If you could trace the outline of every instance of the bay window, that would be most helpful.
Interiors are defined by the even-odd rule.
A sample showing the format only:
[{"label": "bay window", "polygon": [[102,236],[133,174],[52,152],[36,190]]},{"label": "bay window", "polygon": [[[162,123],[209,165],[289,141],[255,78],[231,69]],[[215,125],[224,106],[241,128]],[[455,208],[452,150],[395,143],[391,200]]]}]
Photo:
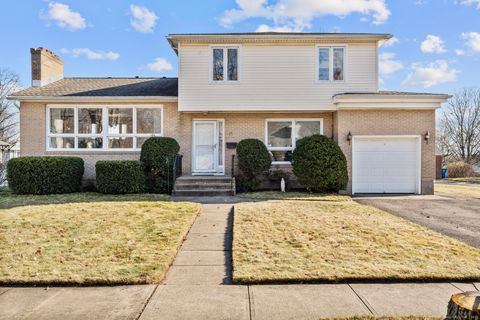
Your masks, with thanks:
[{"label": "bay window", "polygon": [[316,80],[320,82],[341,82],[345,81],[345,55],[346,47],[341,47],[317,46],[317,63]]},{"label": "bay window", "polygon": [[266,119],[266,133],[265,142],[272,158],[272,163],[291,163],[293,151],[296,146],[296,142],[302,138],[317,134],[323,134],[323,119],[298,119],[294,120],[286,119]]},{"label": "bay window", "polygon": [[163,106],[47,106],[47,150],[79,150],[88,149],[92,151],[107,150],[139,150],[146,139],[152,136],[161,136],[163,132]]},{"label": "bay window", "polygon": [[238,69],[239,63],[238,54],[239,48],[234,46],[227,46],[225,47],[213,47],[212,50],[212,78],[211,78],[213,82],[225,82],[238,81]]}]

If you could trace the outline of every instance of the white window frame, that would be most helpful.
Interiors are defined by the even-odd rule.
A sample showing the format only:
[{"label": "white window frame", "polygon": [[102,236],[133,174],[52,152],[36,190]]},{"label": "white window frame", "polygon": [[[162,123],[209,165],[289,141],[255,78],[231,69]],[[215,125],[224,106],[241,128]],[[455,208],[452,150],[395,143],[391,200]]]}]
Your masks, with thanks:
[{"label": "white window frame", "polygon": [[[137,138],[141,138],[157,136],[163,136],[164,130],[164,110],[163,105],[90,105],[92,104],[85,105],[81,104],[75,105],[66,105],[48,104],[46,110],[46,151],[57,152],[128,152],[137,152],[141,150],[141,148],[137,148]],[[148,108],[157,108],[161,110],[161,133],[145,134],[137,134],[137,109],[145,109]],[[109,117],[108,110],[114,108],[123,108],[132,109],[132,133],[126,134],[113,134],[108,132],[108,123]],[[69,108],[74,109],[74,134],[56,134],[50,133],[51,119],[50,109]],[[102,109],[102,134],[78,133],[78,109],[89,109]],[[108,148],[108,137],[133,137],[133,148]],[[74,148],[52,148],[50,145],[50,138],[54,138],[57,137],[74,137]],[[79,138],[93,138],[95,137],[104,139],[102,148],[78,148],[78,142]]]},{"label": "white window frame", "polygon": [[[345,83],[347,78],[347,55],[348,57],[347,50],[348,46],[345,44],[338,45],[334,44],[323,44],[315,46],[315,82],[320,83]],[[319,48],[329,48],[329,80],[319,80]],[[333,80],[333,73],[334,59],[333,50],[339,48],[344,49],[343,66],[343,80]]]},{"label": "white window frame", "polygon": [[[324,129],[324,125],[323,118],[293,118],[295,119],[289,118],[269,118],[265,120],[265,132],[264,143],[268,150],[269,151],[294,151],[296,147],[296,122],[320,122],[320,132],[319,134],[323,135]],[[292,147],[268,147],[268,122],[291,122],[292,126]],[[272,164],[291,164],[291,162],[287,161],[272,161]]]},{"label": "white window frame", "polygon": [[[234,44],[230,44],[226,45],[210,45],[209,56],[209,82],[212,84],[224,84],[226,83],[231,84],[240,83],[241,76],[241,46]],[[213,49],[223,49],[223,80],[213,80]],[[228,80],[228,49],[237,49],[237,80]]]}]

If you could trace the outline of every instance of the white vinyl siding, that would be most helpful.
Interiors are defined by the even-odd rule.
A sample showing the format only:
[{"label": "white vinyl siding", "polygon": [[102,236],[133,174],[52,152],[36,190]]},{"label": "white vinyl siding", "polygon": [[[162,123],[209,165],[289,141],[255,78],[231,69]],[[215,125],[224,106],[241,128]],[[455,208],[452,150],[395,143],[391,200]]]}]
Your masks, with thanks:
[{"label": "white vinyl siding", "polygon": [[220,85],[214,85],[211,80],[212,47],[206,44],[181,44],[179,50],[179,111],[284,111],[333,110],[332,96],[337,93],[350,91],[359,92],[371,92],[377,90],[377,74],[376,43],[366,44],[349,44],[345,54],[345,69],[346,81],[322,83],[316,81],[316,44],[287,45],[251,44],[242,44],[239,54],[240,64],[238,75],[240,81],[230,82],[224,82]]}]

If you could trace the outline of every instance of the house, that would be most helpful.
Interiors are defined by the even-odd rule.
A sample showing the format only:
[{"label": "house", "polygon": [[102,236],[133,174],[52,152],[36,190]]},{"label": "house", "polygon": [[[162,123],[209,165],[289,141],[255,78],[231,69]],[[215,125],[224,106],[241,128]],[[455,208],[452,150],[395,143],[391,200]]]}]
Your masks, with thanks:
[{"label": "house", "polygon": [[433,194],[435,173],[435,110],[450,97],[442,94],[379,91],[378,62],[378,47],[392,36],[388,34],[338,33],[266,33],[186,34],[171,34],[166,38],[178,56],[178,78],[64,78],[63,63],[58,56],[44,48],[31,49],[32,63],[32,87],[13,94],[10,98],[21,100],[20,115],[22,155],[76,155],[85,159],[86,166],[85,179],[94,179],[94,164],[99,159],[138,159],[141,145],[149,136],[167,136],[175,138],[181,146],[184,175],[208,175],[229,177],[236,143],[245,138],[257,138],[263,140],[271,153],[274,167],[286,170],[291,168],[291,154],[299,138],[319,133],[333,138],[347,156],[350,180],[347,192],[352,193],[402,193]]}]

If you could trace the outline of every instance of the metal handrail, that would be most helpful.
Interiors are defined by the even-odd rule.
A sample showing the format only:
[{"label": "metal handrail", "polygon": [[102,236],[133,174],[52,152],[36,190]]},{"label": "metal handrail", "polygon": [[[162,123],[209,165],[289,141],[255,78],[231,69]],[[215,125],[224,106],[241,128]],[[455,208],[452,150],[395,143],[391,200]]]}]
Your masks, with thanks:
[{"label": "metal handrail", "polygon": [[231,190],[234,190],[235,186],[235,154],[232,154],[231,163]]}]

